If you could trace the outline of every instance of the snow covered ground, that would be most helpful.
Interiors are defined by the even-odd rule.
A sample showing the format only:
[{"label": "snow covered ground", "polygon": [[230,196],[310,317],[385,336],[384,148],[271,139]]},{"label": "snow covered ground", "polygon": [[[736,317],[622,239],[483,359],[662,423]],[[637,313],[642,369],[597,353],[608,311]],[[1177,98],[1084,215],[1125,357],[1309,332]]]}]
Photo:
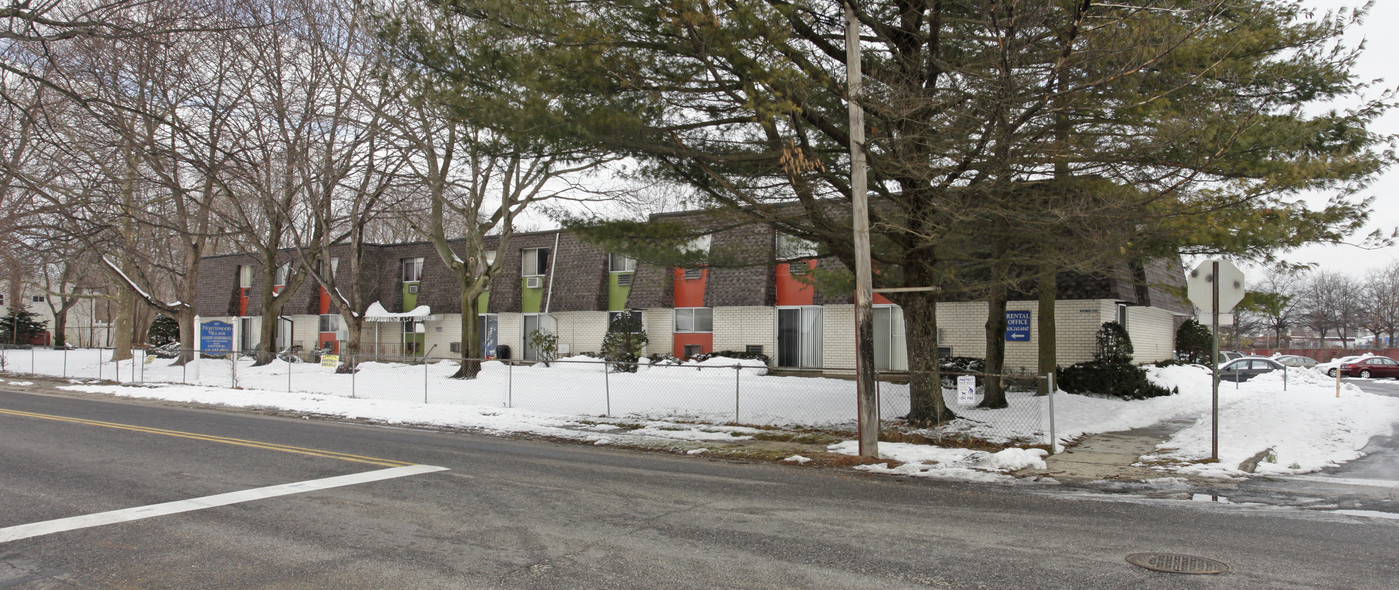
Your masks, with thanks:
[{"label": "snow covered ground", "polygon": [[[452,427],[506,434],[534,434],[609,444],[644,438],[690,443],[696,453],[705,441],[735,441],[753,437],[762,425],[851,429],[855,412],[854,383],[840,379],[769,376],[760,362],[719,359],[677,367],[643,367],[635,374],[604,373],[602,362],[579,357],[552,366],[512,367],[487,361],[478,380],[449,380],[457,365],[447,362],[423,365],[365,362],[357,375],[335,375],[333,367],[277,361],[256,369],[249,358],[239,362],[235,378],[230,361],[203,359],[198,370],[173,366],[169,360],[127,361],[118,368],[98,350],[11,350],[3,353],[4,371],[70,377],[74,390],[123,396],[282,410],[390,423]],[[1336,381],[1308,369],[1263,376],[1242,384],[1224,383],[1220,389],[1220,462],[1203,463],[1210,449],[1210,388],[1208,372],[1198,367],[1150,368],[1151,379],[1164,386],[1180,388],[1178,395],[1138,401],[1061,394],[1054,396],[1057,435],[1065,443],[1089,434],[1137,428],[1168,420],[1188,424],[1161,447],[1159,456],[1167,475],[1232,476],[1242,461],[1270,450],[1256,469],[1261,473],[1304,473],[1354,459],[1371,436],[1389,434],[1399,419],[1399,399],[1373,395],[1344,383],[1337,398]],[[996,453],[964,449],[881,442],[881,456],[902,464],[867,466],[872,471],[978,480],[1008,479],[1007,473],[1023,467],[1043,467],[1042,449],[1012,448]],[[949,430],[998,441],[1048,442],[1048,398],[1013,393],[1010,410],[957,409],[963,417]],[[881,384],[881,412],[886,417],[907,413],[907,386]],[[832,445],[830,452],[856,454],[854,440]],[[100,370],[102,380],[118,379],[123,385],[94,384]],[[6,379],[9,386],[24,386],[26,382]]]}]

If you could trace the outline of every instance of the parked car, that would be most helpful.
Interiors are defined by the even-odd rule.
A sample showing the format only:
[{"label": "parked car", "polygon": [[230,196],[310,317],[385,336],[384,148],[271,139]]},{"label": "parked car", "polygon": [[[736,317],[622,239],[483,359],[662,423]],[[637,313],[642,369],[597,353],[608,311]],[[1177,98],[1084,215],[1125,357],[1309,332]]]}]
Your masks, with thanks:
[{"label": "parked car", "polygon": [[1244,353],[1236,351],[1221,350],[1219,353],[1219,363],[1225,363],[1247,356]]},{"label": "parked car", "polygon": [[1340,366],[1348,363],[1352,363],[1364,358],[1375,356],[1371,353],[1367,353],[1362,355],[1358,355],[1341,357],[1325,363],[1320,363],[1314,366],[1313,369],[1320,371],[1331,377],[1336,377]]},{"label": "parked car", "polygon": [[1383,356],[1372,356],[1367,358],[1363,358],[1350,363],[1342,364],[1339,368],[1340,373],[1347,377],[1359,377],[1363,378],[1384,377],[1399,378],[1399,361]]},{"label": "parked car", "polygon": [[1221,382],[1239,382],[1246,381],[1258,375],[1275,371],[1285,371],[1286,367],[1274,360],[1261,357],[1244,357],[1230,361],[1221,367],[1219,373]]},{"label": "parked car", "polygon": [[1272,358],[1277,362],[1289,367],[1310,368],[1317,365],[1318,361],[1309,357],[1298,355],[1279,355]]}]

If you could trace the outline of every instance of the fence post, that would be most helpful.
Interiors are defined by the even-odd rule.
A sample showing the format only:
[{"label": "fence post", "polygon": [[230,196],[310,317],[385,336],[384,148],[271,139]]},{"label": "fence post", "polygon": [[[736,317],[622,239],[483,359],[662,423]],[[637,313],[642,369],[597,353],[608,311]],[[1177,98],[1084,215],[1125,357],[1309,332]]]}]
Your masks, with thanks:
[{"label": "fence post", "polygon": [[426,357],[423,358],[424,374],[424,404],[426,405],[428,402],[428,365]]},{"label": "fence post", "polygon": [[356,398],[356,383],[357,365],[354,354],[350,354],[349,357],[351,372],[352,387],[351,398]]},{"label": "fence post", "polygon": [[609,366],[608,362],[604,360],[604,376],[606,400],[606,416],[610,417],[610,391]]},{"label": "fence post", "polygon": [[514,360],[505,360],[507,367],[507,408],[513,408],[513,368]]},{"label": "fence post", "polygon": [[[181,363],[182,376],[181,380],[182,384],[187,384],[187,370],[189,363],[193,362],[193,354],[191,353],[190,357],[185,360],[185,362]],[[181,351],[181,355],[183,356],[183,351]]]},{"label": "fence post", "polygon": [[102,373],[102,364],[103,350],[99,346],[98,350],[99,354],[98,369],[98,373],[97,378],[99,381],[103,378],[101,377]]},{"label": "fence post", "polygon": [[32,344],[31,347],[31,375],[35,373],[36,369],[35,368],[36,364],[35,362],[36,350]]},{"label": "fence post", "polygon": [[1054,407],[1054,399],[1056,387],[1054,381],[1054,373],[1050,372],[1046,376],[1048,384],[1048,402],[1049,414],[1050,454],[1057,454],[1058,450]]},{"label": "fence post", "polygon": [[739,375],[743,375],[743,365],[733,364],[733,424],[739,424]]}]

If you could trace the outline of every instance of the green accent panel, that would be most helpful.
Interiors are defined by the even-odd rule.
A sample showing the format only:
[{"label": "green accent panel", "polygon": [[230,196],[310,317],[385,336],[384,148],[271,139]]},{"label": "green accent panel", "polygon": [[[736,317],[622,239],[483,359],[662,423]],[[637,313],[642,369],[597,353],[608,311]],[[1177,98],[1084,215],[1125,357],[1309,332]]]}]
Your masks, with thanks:
[{"label": "green accent panel", "polygon": [[488,313],[490,295],[490,291],[486,291],[481,294],[478,297],[477,305],[478,313]]},{"label": "green accent panel", "polygon": [[627,309],[627,302],[630,286],[622,286],[618,284],[618,278],[622,273],[609,273],[608,292],[608,311],[621,311]]},{"label": "green accent panel", "polygon": [[417,282],[404,282],[402,287],[403,291],[403,307],[402,312],[412,311],[417,305],[418,295],[414,293],[409,293],[409,287],[413,285],[421,285]]},{"label": "green accent panel", "polygon": [[521,313],[541,313],[544,290],[543,288],[526,288],[524,285],[526,279],[522,278],[521,287]]}]

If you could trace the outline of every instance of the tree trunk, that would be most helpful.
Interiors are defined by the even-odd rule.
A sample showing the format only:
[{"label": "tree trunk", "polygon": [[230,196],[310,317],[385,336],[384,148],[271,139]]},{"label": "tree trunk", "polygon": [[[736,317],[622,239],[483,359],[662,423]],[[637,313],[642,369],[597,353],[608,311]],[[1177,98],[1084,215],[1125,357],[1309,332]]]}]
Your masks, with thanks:
[{"label": "tree trunk", "polygon": [[[998,280],[990,288],[987,300],[988,306],[985,328],[986,348],[985,368],[986,374],[983,379],[984,395],[979,407],[988,408],[1004,408],[1008,406],[1005,394],[1002,374],[1004,370],[1007,296],[1007,287]],[[998,277],[1003,273],[996,271]]]},{"label": "tree trunk", "polygon": [[133,314],[136,295],[129,285],[118,283],[118,293],[111,331],[113,338],[113,351],[111,360],[116,361],[131,359],[131,338],[133,322]]},{"label": "tree trunk", "polygon": [[[364,322],[363,317],[350,314],[341,314],[341,318],[347,325],[345,350],[341,351],[339,364],[336,370],[337,374],[346,374],[355,372],[358,362],[356,358],[360,351],[362,344],[362,330]],[[345,315],[352,315],[347,319]]]},{"label": "tree trunk", "polygon": [[195,315],[192,308],[187,311],[179,313],[177,318],[181,344],[181,349],[174,365],[182,366],[193,360],[193,350],[195,346],[197,331],[200,327],[195,324]]},{"label": "tree trunk", "polygon": [[66,347],[66,330],[68,318],[68,308],[62,308],[54,314],[54,337],[53,344],[55,348],[62,348]]},{"label": "tree trunk", "polygon": [[[1047,263],[1042,265],[1038,282],[1038,316],[1037,320],[1038,344],[1038,372],[1040,377],[1055,373],[1057,381],[1057,333],[1056,322],[1057,274],[1055,265]],[[1038,382],[1037,395],[1048,395],[1049,381],[1041,378]]]},{"label": "tree trunk", "polygon": [[462,339],[460,347],[460,369],[450,378],[459,379],[473,379],[477,377],[481,369],[481,360],[484,356],[479,328],[479,293],[463,284],[461,299],[461,329]]},{"label": "tree trunk", "polygon": [[929,293],[915,293],[899,299],[904,311],[910,384],[910,412],[908,418],[909,424],[916,427],[929,427],[958,418],[946,405],[942,389],[937,341],[936,295]]}]

